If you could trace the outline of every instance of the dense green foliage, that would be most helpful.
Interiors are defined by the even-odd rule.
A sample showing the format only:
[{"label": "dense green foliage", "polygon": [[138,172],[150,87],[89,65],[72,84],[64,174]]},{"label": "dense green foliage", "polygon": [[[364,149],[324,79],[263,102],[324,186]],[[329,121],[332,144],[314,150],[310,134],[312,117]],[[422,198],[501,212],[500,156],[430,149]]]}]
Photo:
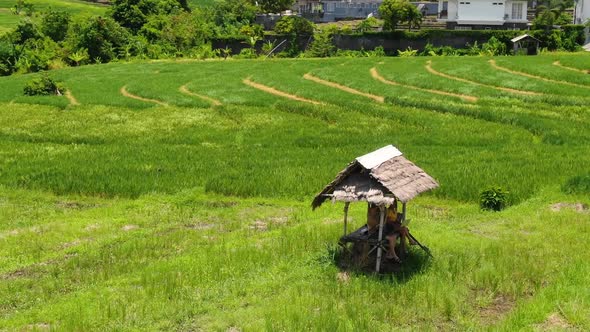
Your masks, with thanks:
[{"label": "dense green foliage", "polygon": [[[93,63],[101,63],[121,60],[178,58],[183,57],[197,59],[234,56],[238,58],[254,58],[265,55],[286,38],[288,42],[273,55],[283,57],[365,56],[373,54],[364,50],[340,50],[333,44],[334,34],[352,34],[352,29],[333,30],[315,29],[311,21],[295,16],[285,16],[276,24],[275,31],[278,37],[270,32],[265,35],[262,26],[255,24],[255,15],[265,6],[284,6],[278,2],[258,3],[247,0],[221,0],[205,6],[197,6],[181,0],[115,0],[107,12],[106,7],[86,6],[96,9],[84,14],[78,13],[81,5],[73,0],[50,0],[50,5],[33,0],[17,5],[19,14],[14,17],[22,19],[13,30],[0,35],[0,75],[9,75],[13,73],[25,73]],[[493,55],[512,54],[511,40],[519,31],[460,31],[422,30],[418,32],[402,31],[370,32],[378,22],[369,18],[358,26],[357,33],[365,33],[368,38],[375,36],[396,40],[435,40],[439,37],[451,38],[465,36],[478,40],[482,45],[465,45],[464,50],[445,47],[434,48],[429,45],[422,53],[415,50],[403,50],[398,54],[453,55]],[[558,30],[541,30],[529,32],[541,40],[542,49],[576,51],[585,40],[583,26],[567,25]],[[383,3],[383,8],[390,8],[391,19],[385,19],[385,29],[392,29],[399,23],[406,23],[410,28],[419,26],[421,17],[416,8],[406,1],[394,1]],[[222,43],[229,40],[239,40],[241,45]]]},{"label": "dense green foliage", "polygon": [[127,28],[132,32],[136,33],[147,23],[150,16],[164,15],[168,15],[178,11],[187,9],[185,1],[184,3],[185,9],[178,0],[114,0],[110,9],[110,16],[123,27]]},{"label": "dense green foliage", "polygon": [[408,0],[384,0],[379,7],[379,13],[384,22],[383,30],[393,31],[399,24],[404,23],[408,24],[408,28],[419,27],[422,19],[422,15],[415,5],[411,4]]},{"label": "dense green foliage", "polygon": [[61,94],[65,91],[64,87],[53,79],[47,74],[44,74],[39,77],[35,77],[30,81],[26,83],[23,90],[24,94],[29,96],[42,95],[56,95]]},{"label": "dense green foliage", "polygon": [[313,24],[309,21],[301,17],[295,16],[283,16],[276,24],[274,30],[277,34],[285,35],[304,36],[309,36],[313,34],[314,30]]},{"label": "dense green foliage", "polygon": [[[590,329],[590,253],[585,242],[590,234],[590,214],[567,206],[590,204],[588,193],[564,195],[558,188],[572,178],[590,173],[589,75],[552,65],[556,61],[571,68],[589,69],[590,55],[551,54],[534,57],[440,57],[241,61],[167,61],[96,65],[52,71],[52,77],[66,84],[79,105],[57,96],[22,96],[23,85],[40,74],[0,77],[0,330],[206,330],[336,331],[447,330],[479,330]],[[411,233],[433,250],[433,260],[414,246],[400,273],[381,277],[340,271],[333,261],[333,249],[342,233],[342,205],[327,203],[312,213],[309,204],[313,196],[355,157],[391,143],[439,182],[441,187],[408,203]],[[477,205],[480,191],[493,183],[510,191],[515,203],[499,213],[482,213]],[[252,88],[241,81],[246,77],[284,92],[323,102],[324,106],[290,100]],[[384,103],[302,79],[306,73],[362,91],[386,97]],[[350,204],[349,230],[361,226],[366,220],[366,204]],[[507,68],[560,82],[551,82],[497,70],[488,63],[490,59]],[[456,81],[429,73],[424,67],[429,59],[434,70],[475,82]],[[386,79],[400,84],[387,85],[370,77],[373,66]],[[119,92],[124,85],[129,93],[166,104],[130,99]],[[472,102],[431,91],[471,95],[480,98]],[[181,92],[179,87],[220,101],[221,105]],[[493,87],[530,90],[538,95],[522,95]]]},{"label": "dense green foliage", "polygon": [[261,0],[255,1],[260,8],[260,12],[265,13],[280,13],[286,10],[290,9],[295,1],[293,0]]},{"label": "dense green foliage", "polygon": [[480,208],[484,210],[499,211],[503,210],[508,204],[509,198],[509,193],[503,189],[499,187],[492,187],[494,188],[487,189],[481,192],[479,198],[479,202]]}]

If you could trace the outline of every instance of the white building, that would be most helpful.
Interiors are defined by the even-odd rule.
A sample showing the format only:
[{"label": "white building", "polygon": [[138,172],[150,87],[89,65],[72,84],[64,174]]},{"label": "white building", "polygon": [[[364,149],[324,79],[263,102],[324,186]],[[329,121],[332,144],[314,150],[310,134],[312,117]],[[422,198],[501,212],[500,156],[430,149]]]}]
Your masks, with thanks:
[{"label": "white building", "polygon": [[576,3],[574,15],[575,15],[574,22],[576,24],[584,24],[590,20],[590,0],[575,0]]},{"label": "white building", "polygon": [[[448,29],[464,30],[501,29],[509,29],[518,30],[527,28],[527,1],[513,0],[439,0],[439,8],[441,8],[438,15],[439,21],[446,22]],[[590,0],[579,0],[587,2]]]}]

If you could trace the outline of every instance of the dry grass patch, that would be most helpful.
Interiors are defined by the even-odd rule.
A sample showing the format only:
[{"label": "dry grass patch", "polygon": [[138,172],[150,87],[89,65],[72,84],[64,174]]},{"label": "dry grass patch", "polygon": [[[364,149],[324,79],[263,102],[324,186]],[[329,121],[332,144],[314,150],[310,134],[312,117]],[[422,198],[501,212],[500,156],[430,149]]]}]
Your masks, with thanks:
[{"label": "dry grass patch", "polygon": [[537,324],[534,326],[536,331],[564,331],[562,330],[571,331],[575,331],[574,327],[561,315],[558,313],[553,313],[548,316],[546,320],[541,324]]},{"label": "dry grass patch", "polygon": [[490,304],[484,307],[480,307],[478,311],[479,315],[480,321],[486,325],[489,325],[499,320],[505,316],[514,308],[516,301],[512,298],[505,295],[499,294],[494,298]]}]

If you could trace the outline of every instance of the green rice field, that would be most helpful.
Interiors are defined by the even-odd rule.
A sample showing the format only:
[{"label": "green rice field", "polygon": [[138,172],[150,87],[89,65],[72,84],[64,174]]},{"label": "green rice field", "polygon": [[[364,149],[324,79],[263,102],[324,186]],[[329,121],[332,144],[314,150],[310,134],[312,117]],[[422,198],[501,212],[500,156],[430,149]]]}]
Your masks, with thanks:
[{"label": "green rice field", "polygon": [[[24,97],[22,87],[39,73],[0,78],[0,330],[70,330],[325,331],[458,330],[590,330],[590,251],[585,244],[590,235],[590,198],[587,192],[564,193],[570,179],[590,176],[590,55],[586,54],[549,54],[535,57],[451,57],[294,59],[130,62],[67,68],[48,73],[69,89],[64,96]],[[343,204],[326,204],[312,212],[310,205],[314,195],[354,158],[391,143],[438,181],[441,187],[408,203],[411,232],[432,250],[434,259],[413,247],[399,274],[375,275],[340,270],[333,261],[342,229]],[[480,191],[496,185],[510,191],[510,207],[500,212],[482,212],[477,204]],[[351,227],[360,227],[366,220],[366,205],[353,203],[350,214]]]}]

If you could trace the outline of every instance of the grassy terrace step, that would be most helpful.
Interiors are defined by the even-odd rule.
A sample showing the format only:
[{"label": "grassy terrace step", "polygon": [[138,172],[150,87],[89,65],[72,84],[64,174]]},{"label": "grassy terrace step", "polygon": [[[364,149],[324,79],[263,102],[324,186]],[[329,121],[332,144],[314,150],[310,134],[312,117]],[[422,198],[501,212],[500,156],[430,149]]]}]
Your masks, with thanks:
[{"label": "grassy terrace step", "polygon": [[[240,61],[167,61],[107,64],[51,71],[49,75],[64,83],[79,105],[64,97],[26,97],[21,93],[25,83],[37,75],[0,77],[0,330],[317,330],[380,330],[411,329],[501,330],[573,328],[590,330],[590,294],[585,291],[590,280],[590,251],[585,247],[590,230],[589,195],[564,195],[559,188],[570,178],[590,174],[590,119],[588,88],[566,86],[494,69],[485,57],[436,57],[428,58],[391,58]],[[409,203],[412,233],[434,251],[434,260],[414,248],[402,274],[384,277],[339,272],[331,257],[342,228],[342,206],[327,204],[313,213],[309,207],[310,199],[354,157],[391,143],[440,182],[440,188]],[[553,54],[534,57],[498,57],[496,63],[512,70],[584,85],[590,83],[582,73],[557,66],[553,62],[582,70],[590,67],[590,56]],[[477,206],[478,193],[490,186],[501,186],[511,192],[511,207],[499,213],[481,212]],[[366,219],[366,205],[351,206],[350,227],[359,227]],[[454,81],[427,71],[428,60],[438,72],[466,79]],[[385,84],[371,77],[371,68],[398,85]],[[515,94],[495,87],[536,91],[538,95]],[[319,105],[288,99],[285,95],[324,103]],[[335,84],[325,85],[304,78],[305,74]],[[385,98],[383,104],[351,90]],[[454,95],[473,95],[477,100],[465,100]]]},{"label": "grassy terrace step", "polygon": [[[67,11],[73,14],[78,14],[83,13],[95,15],[101,15],[105,13],[108,7],[109,6],[78,0],[27,0],[27,2],[33,4],[35,12],[33,19],[36,20],[39,16],[38,14],[50,9]],[[0,0],[0,35],[5,32],[17,26],[19,20],[25,18],[24,12],[19,15],[15,15],[11,12],[10,8],[16,4],[16,0]]]}]

